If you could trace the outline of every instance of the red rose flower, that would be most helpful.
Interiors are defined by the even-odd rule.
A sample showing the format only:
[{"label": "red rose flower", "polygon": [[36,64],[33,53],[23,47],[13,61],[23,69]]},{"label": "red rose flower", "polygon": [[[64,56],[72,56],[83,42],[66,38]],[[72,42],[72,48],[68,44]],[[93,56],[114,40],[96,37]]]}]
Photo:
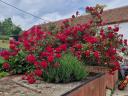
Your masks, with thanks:
[{"label": "red rose flower", "polygon": [[59,46],[61,49],[61,50],[66,51],[67,47],[67,45],[65,44],[63,44]]},{"label": "red rose flower", "polygon": [[112,27],[110,26],[108,26],[108,30],[112,30]]},{"label": "red rose flower", "polygon": [[12,51],[11,56],[13,56],[17,55],[18,52],[13,52]]},{"label": "red rose flower", "polygon": [[45,61],[43,61],[40,63],[43,68],[46,69],[48,66],[47,62]]},{"label": "red rose flower", "polygon": [[14,41],[16,40],[13,39],[9,40],[10,45],[11,44],[14,44],[16,42]]},{"label": "red rose flower", "polygon": [[46,46],[46,51],[51,52],[53,51],[53,48],[49,46],[47,48]]},{"label": "red rose flower", "polygon": [[29,84],[34,84],[36,81],[34,77],[31,77],[31,78],[27,80]]},{"label": "red rose flower", "polygon": [[29,54],[26,58],[26,60],[30,63],[34,63],[36,59],[36,58],[33,54]]},{"label": "red rose flower", "polygon": [[0,55],[3,56],[8,55],[9,57],[10,53],[10,52],[6,50],[5,50],[3,51],[2,51]]},{"label": "red rose flower", "polygon": [[110,60],[116,60],[116,57],[114,56],[109,57],[112,59]]},{"label": "red rose flower", "polygon": [[118,32],[119,30],[119,26],[114,26],[116,27],[112,30],[115,32]]},{"label": "red rose flower", "polygon": [[61,54],[57,53],[59,54],[56,54],[56,57],[59,58],[61,57]]},{"label": "red rose flower", "polygon": [[87,57],[89,57],[91,52],[89,51],[91,50],[89,50],[85,51],[86,58]]},{"label": "red rose flower", "polygon": [[10,44],[10,49],[15,49],[17,47],[13,44]]},{"label": "red rose flower", "polygon": [[118,70],[120,67],[120,65],[118,61],[116,61],[113,63],[116,69]]},{"label": "red rose flower", "polygon": [[10,64],[8,63],[3,63],[2,68],[5,69],[9,69],[10,68]]},{"label": "red rose flower", "polygon": [[66,35],[62,33],[58,33],[56,38],[57,38],[62,41],[65,42],[66,42],[67,38],[67,36]]},{"label": "red rose flower", "polygon": [[111,31],[108,35],[108,39],[109,37],[110,39],[114,37],[114,35]]},{"label": "red rose flower", "polygon": [[35,61],[34,64],[35,67],[38,67],[39,66],[39,62]]},{"label": "red rose flower", "polygon": [[89,37],[84,37],[84,39],[85,41],[90,43],[93,44],[99,41],[98,40],[96,37],[92,36]]},{"label": "red rose flower", "polygon": [[5,55],[4,57],[3,55],[4,60],[9,60],[10,56],[9,55]]},{"label": "red rose flower", "polygon": [[62,51],[60,47],[56,48],[55,51],[59,53],[60,52]]},{"label": "red rose flower", "polygon": [[42,70],[38,69],[37,69],[34,71],[35,75],[36,75],[40,77],[42,74],[43,73]]},{"label": "red rose flower", "polygon": [[24,47],[25,47],[25,49],[29,50],[30,46],[31,47],[29,42],[25,40],[23,43]]},{"label": "red rose flower", "polygon": [[74,46],[78,49],[81,49],[83,47],[82,44],[77,44]]},{"label": "red rose flower", "polygon": [[94,55],[96,58],[99,58],[99,53],[100,52],[96,51],[95,50]]},{"label": "red rose flower", "polygon": [[127,49],[123,47],[121,50],[123,52]]},{"label": "red rose flower", "polygon": [[39,54],[43,57],[45,57],[49,56],[49,53],[47,52],[41,52],[41,54]]},{"label": "red rose flower", "polygon": [[50,56],[46,59],[48,59],[48,63],[49,61],[50,63],[54,61],[54,56]]},{"label": "red rose flower", "polygon": [[76,48],[70,47],[70,50],[73,54],[75,50],[75,49]]},{"label": "red rose flower", "polygon": [[127,46],[127,39],[125,39],[124,42],[125,46]]}]

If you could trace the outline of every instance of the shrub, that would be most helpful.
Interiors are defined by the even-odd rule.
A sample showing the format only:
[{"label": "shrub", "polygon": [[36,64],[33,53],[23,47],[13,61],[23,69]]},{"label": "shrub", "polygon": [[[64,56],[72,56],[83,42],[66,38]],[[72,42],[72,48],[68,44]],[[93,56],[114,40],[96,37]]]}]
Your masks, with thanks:
[{"label": "shrub", "polygon": [[45,81],[52,82],[61,83],[65,83],[69,82],[78,81],[86,78],[87,74],[86,70],[85,72],[85,67],[82,62],[81,62],[76,58],[78,57],[72,56],[74,55],[70,53],[66,53],[64,54],[63,54],[62,58],[61,58],[57,60],[56,65],[53,66],[57,67],[58,65],[58,68],[54,68],[50,66],[50,67],[45,70],[43,75],[44,75],[43,77]]},{"label": "shrub", "polygon": [[0,72],[0,79],[4,77],[10,75],[6,72]]},{"label": "shrub", "polygon": [[[128,54],[127,49],[128,47],[127,40],[124,40],[122,35],[118,34],[119,28],[118,26],[110,27],[111,26],[104,27],[104,24],[101,17],[103,10],[103,6],[96,5],[98,6],[94,7],[88,7],[87,6],[86,11],[92,15],[92,20],[84,24],[71,25],[71,21],[75,20],[73,15],[73,19],[64,20],[60,25],[60,29],[53,26],[49,29],[54,31],[53,32],[45,31],[41,29],[41,26],[35,26],[28,30],[22,33],[18,41],[11,40],[10,43],[10,50],[1,52],[1,56],[5,59],[5,61],[2,66],[6,70],[12,71],[15,73],[24,73],[28,72],[30,74],[27,74],[27,79],[29,83],[34,83],[35,81],[35,77],[41,77],[43,73],[44,74],[45,74],[43,78],[47,81],[52,82],[68,82],[82,79],[84,77],[83,73],[85,72],[76,70],[76,62],[78,63],[77,68],[81,68],[79,64],[82,64],[78,61],[84,61],[85,64],[98,65],[114,65],[114,67],[112,71],[119,69],[119,60],[120,62],[122,58],[118,53],[120,52]],[[68,52],[66,51],[69,50],[74,54],[72,56],[68,54],[68,55],[62,57],[62,59],[61,60],[62,53]],[[56,70],[54,66],[58,66],[58,63],[60,65]],[[73,59],[68,59],[67,57],[71,58]],[[71,57],[74,55],[76,57]],[[72,66],[70,65],[74,65],[74,67]],[[49,73],[46,72],[49,71]]]},{"label": "shrub", "polygon": [[9,40],[9,36],[0,36],[0,40]]}]

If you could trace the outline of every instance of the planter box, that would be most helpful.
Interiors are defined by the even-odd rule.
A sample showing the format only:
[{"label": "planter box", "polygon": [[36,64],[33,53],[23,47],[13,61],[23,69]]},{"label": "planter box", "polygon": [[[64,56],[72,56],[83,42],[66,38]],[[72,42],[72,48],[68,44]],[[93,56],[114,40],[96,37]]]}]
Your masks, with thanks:
[{"label": "planter box", "polygon": [[63,96],[106,96],[106,92],[105,79],[105,75],[101,74],[99,74],[93,77],[94,78],[89,79],[82,84],[68,92],[62,95]]},{"label": "planter box", "polygon": [[105,77],[104,73],[94,73],[90,75],[85,79],[85,80],[77,82],[67,83],[63,84],[57,83],[58,84],[53,83],[49,83],[42,81],[41,80],[39,84],[39,82],[35,84],[29,84],[26,82],[22,80],[20,79],[22,78],[16,78],[12,80],[17,84],[20,85],[39,93],[41,95],[35,95],[38,96],[105,96],[106,94]]},{"label": "planter box", "polygon": [[96,66],[87,66],[87,71],[92,72],[96,72],[97,73],[98,72],[105,73],[105,79],[106,87],[109,89],[114,89],[115,86],[118,80],[118,70],[114,71],[114,74],[113,75],[108,73],[110,69],[106,67]]}]

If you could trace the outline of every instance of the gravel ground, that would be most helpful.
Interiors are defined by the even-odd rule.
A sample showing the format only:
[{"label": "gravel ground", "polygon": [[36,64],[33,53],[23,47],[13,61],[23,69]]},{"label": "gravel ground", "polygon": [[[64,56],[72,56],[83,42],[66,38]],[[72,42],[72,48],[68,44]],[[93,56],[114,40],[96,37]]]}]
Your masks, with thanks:
[{"label": "gravel ground", "polygon": [[84,82],[76,82],[64,84],[59,84],[47,83],[43,81],[37,81],[37,83],[33,84],[29,84],[25,81],[21,80],[21,78],[19,77],[15,78],[14,77],[13,81],[20,85],[21,85],[29,89],[42,94],[42,96],[60,96],[65,93],[68,92],[68,91],[73,89],[83,83]]},{"label": "gravel ground", "polygon": [[0,96],[42,96],[42,95],[31,90],[30,90],[27,88],[21,86],[12,81],[13,78],[17,78],[15,77],[5,77],[7,78],[0,79]]},{"label": "gravel ground", "polygon": [[114,96],[128,96],[128,84],[126,88],[124,89],[126,90],[119,91],[121,90],[116,89],[113,95]]}]

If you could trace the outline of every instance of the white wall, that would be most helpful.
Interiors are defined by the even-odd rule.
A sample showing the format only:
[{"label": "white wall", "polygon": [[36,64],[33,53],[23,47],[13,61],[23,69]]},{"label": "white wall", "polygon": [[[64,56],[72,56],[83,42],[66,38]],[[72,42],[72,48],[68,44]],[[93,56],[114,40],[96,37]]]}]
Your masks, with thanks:
[{"label": "white wall", "polygon": [[119,24],[119,26],[120,30],[119,28],[119,34],[123,34],[124,35],[124,39],[128,39],[128,23],[123,23]]}]

